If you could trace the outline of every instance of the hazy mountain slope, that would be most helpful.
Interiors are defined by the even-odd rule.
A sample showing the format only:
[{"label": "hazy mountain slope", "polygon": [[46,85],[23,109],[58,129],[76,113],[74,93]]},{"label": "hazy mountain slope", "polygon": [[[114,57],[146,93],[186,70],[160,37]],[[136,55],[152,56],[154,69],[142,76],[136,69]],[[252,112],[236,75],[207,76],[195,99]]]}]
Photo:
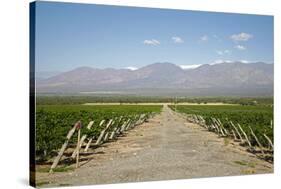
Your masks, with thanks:
[{"label": "hazy mountain slope", "polygon": [[263,62],[247,64],[239,62],[233,63],[224,63],[212,65],[206,64],[194,69],[184,70],[174,64],[168,63],[157,63],[149,65],[133,71],[126,69],[98,69],[87,67],[81,67],[68,72],[62,73],[56,76],[45,79],[38,80],[36,84],[37,92],[48,93],[48,92],[57,93],[73,93],[89,91],[123,91],[127,93],[134,92],[139,94],[144,93],[151,93],[155,92],[160,94],[181,92],[183,95],[195,92],[204,95],[219,93],[227,94],[262,94],[273,95],[273,64],[261,63]]},{"label": "hazy mountain slope", "polygon": [[186,77],[185,85],[186,87],[197,88],[224,87],[226,88],[243,87],[261,87],[267,85],[272,85],[273,81],[273,64],[268,64],[260,63],[246,64],[237,62],[235,63],[226,63],[211,65],[204,65],[196,69],[187,71],[188,73],[188,77]]}]

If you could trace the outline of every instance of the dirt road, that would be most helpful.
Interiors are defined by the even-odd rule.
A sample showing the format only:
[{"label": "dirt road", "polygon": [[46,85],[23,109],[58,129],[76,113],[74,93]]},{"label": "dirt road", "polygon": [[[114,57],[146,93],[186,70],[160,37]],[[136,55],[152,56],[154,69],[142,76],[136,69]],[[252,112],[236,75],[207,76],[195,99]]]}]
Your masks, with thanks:
[{"label": "dirt road", "polygon": [[215,134],[207,131],[201,127],[195,124],[189,123],[183,118],[164,105],[163,111],[148,122],[141,125],[128,132],[124,137],[121,137],[116,141],[105,144],[102,147],[95,149],[95,153],[90,157],[90,161],[83,163],[81,167],[73,171],[53,174],[41,173],[37,174],[38,182],[45,183],[43,186],[54,186],[98,184],[128,182],[145,181],[181,179],[204,177],[222,176],[263,173],[273,173],[273,165],[257,158],[254,155],[247,152],[242,148],[228,139],[220,138]]}]

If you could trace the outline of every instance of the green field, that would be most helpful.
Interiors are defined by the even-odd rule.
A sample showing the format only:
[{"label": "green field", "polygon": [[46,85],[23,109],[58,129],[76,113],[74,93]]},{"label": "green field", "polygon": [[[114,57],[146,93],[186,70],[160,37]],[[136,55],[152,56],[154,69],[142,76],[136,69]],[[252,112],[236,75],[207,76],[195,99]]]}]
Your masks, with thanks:
[{"label": "green field", "polygon": [[[67,133],[74,125],[78,121],[82,122],[81,134],[88,134],[92,136],[98,136],[105,125],[99,126],[99,123],[104,119],[106,123],[111,119],[115,120],[114,124],[121,125],[129,119],[132,121],[137,121],[141,114],[151,115],[151,113],[159,113],[163,105],[135,105],[130,103],[155,102],[172,102],[174,98],[140,97],[132,97],[104,98],[104,102],[118,102],[123,105],[82,105],[77,103],[87,103],[101,102],[97,97],[78,97],[74,96],[66,97],[50,97],[37,97],[36,116],[36,157],[40,160],[47,160],[56,155],[57,151],[65,141]],[[178,98],[176,103],[185,102],[195,103],[201,105],[176,105],[176,111],[187,114],[194,115],[201,115],[206,120],[206,124],[212,125],[212,118],[219,119],[226,129],[231,129],[230,121],[241,126],[250,137],[251,142],[256,145],[253,137],[251,137],[249,126],[250,126],[260,141],[265,146],[269,145],[263,134],[265,134],[273,141],[273,98],[224,98],[217,97],[215,98]],[[228,103],[232,103],[237,105],[209,105],[205,103],[217,103],[215,102]],[[91,131],[85,128],[91,120],[95,121]],[[77,131],[73,137],[70,143],[74,143],[77,138]],[[175,110],[175,105],[168,106]],[[130,106],[124,104],[129,102]]]},{"label": "green field", "polygon": [[[254,132],[257,136],[261,143],[266,146],[267,142],[263,134],[266,134],[273,142],[273,106],[269,105],[247,106],[238,105],[238,106],[219,105],[215,106],[201,105],[203,106],[182,105],[178,105],[176,108],[177,111],[187,114],[201,115],[206,121],[206,124],[212,124],[211,118],[216,118],[220,120],[226,129],[231,129],[230,122],[231,120],[235,124],[240,124],[244,131],[250,136],[250,140],[254,143],[254,138],[251,136],[249,127],[251,127]],[[170,106],[174,111],[176,106]]]},{"label": "green field", "polygon": [[[77,121],[82,121],[82,127],[81,134],[98,135],[104,127],[104,125],[100,127],[99,124],[102,120],[116,119],[115,124],[121,124],[129,119],[133,120],[137,120],[141,114],[146,114],[147,116],[153,112],[157,113],[161,111],[161,106],[152,106],[116,105],[98,105],[94,106],[74,105],[37,105],[36,110],[36,154],[37,158],[41,160],[45,160],[53,156],[55,152],[64,142],[66,138],[67,133],[73,126]],[[93,126],[90,131],[86,129],[87,124],[93,120],[95,121]],[[73,138],[77,138],[75,135]],[[121,115],[123,117],[120,119]]]},{"label": "green field", "polygon": [[167,96],[147,96],[125,95],[114,95],[94,96],[96,95],[88,96],[78,96],[72,95],[74,96],[36,96],[36,105],[67,105],[91,103],[137,103],[183,103],[185,102],[190,103],[204,104],[209,103],[222,103],[231,104],[252,105],[256,105],[273,104],[273,97],[223,97],[225,96],[217,97],[195,97]]}]

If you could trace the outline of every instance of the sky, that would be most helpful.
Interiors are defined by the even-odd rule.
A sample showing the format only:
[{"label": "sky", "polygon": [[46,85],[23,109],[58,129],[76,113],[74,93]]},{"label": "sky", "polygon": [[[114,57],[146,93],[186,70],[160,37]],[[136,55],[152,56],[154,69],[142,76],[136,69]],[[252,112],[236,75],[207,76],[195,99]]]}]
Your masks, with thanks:
[{"label": "sky", "polygon": [[223,62],[240,61],[245,63],[262,61],[268,63],[273,63],[273,16],[206,12],[198,11],[176,10],[96,5],[87,4],[46,2],[36,2],[36,35],[35,33],[36,72],[60,72],[72,70],[78,67],[87,66],[97,68],[127,68],[134,69],[158,62],[170,62],[178,65],[185,69],[192,68],[202,64],[211,64]]}]

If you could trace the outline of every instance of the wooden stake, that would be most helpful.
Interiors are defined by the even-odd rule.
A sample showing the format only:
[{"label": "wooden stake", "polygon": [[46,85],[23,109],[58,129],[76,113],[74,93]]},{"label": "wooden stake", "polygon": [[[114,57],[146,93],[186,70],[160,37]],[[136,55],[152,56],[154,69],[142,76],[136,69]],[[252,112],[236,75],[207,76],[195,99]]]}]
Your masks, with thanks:
[{"label": "wooden stake", "polygon": [[[83,143],[87,136],[88,135],[83,135],[79,141],[79,144],[76,145],[79,145],[79,149],[81,148]],[[71,158],[75,158],[76,156],[78,151],[77,150],[78,148],[76,148],[73,152],[71,156]]]},{"label": "wooden stake", "polygon": [[109,132],[106,132],[106,133],[103,139],[103,142],[107,142],[107,141],[109,137]]},{"label": "wooden stake", "polygon": [[[87,136],[85,133],[81,138],[79,145],[79,150],[81,148],[84,142],[87,137]],[[94,121],[90,121],[87,127],[87,128],[89,131],[94,123]],[[77,153],[77,147],[73,152],[71,157],[74,158],[75,158],[75,157]]]},{"label": "wooden stake", "polygon": [[243,142],[243,139],[240,133],[235,125],[230,121],[230,123],[235,130],[238,135],[240,140]]},{"label": "wooden stake", "polygon": [[128,119],[128,120],[124,122],[122,126],[121,125],[120,133],[123,133],[125,131],[126,127],[130,121],[130,119]]},{"label": "wooden stake", "polygon": [[239,123],[238,126],[240,130],[244,136],[250,148],[251,146],[252,148],[252,146],[249,140],[247,135],[241,127]]},{"label": "wooden stake", "polygon": [[54,168],[56,168],[56,167],[58,164],[63,154],[67,147],[69,141],[73,135],[77,127],[77,124],[80,124],[80,122],[77,122],[73,127],[68,133],[66,139],[66,140],[62,146],[59,152],[57,157],[55,159],[51,167],[49,172],[52,173]]},{"label": "wooden stake", "polygon": [[218,135],[220,134],[220,130],[218,126],[216,124],[213,118],[211,118],[211,119],[213,123],[211,124],[215,129],[216,130]]},{"label": "wooden stake", "polygon": [[237,138],[234,130],[232,128],[232,132],[234,139],[234,141],[237,141]]},{"label": "wooden stake", "polygon": [[226,136],[221,125],[220,124],[214,117],[213,119],[214,125],[215,123],[218,127],[220,132],[221,132],[221,136]]},{"label": "wooden stake", "polygon": [[228,136],[229,135],[229,131],[228,133],[227,129],[225,129],[225,128],[220,120],[221,119],[217,119],[218,122],[224,132],[225,136]]},{"label": "wooden stake", "polygon": [[128,122],[126,124],[125,129],[124,127],[125,131],[126,131],[130,129],[135,127],[135,124],[133,120],[128,120]]},{"label": "wooden stake", "polygon": [[[92,136],[89,140],[84,150],[84,152],[87,152],[92,142],[96,137],[97,136]],[[101,127],[105,122],[105,120],[102,120],[99,125]]]},{"label": "wooden stake", "polygon": [[84,150],[84,152],[87,152],[89,147],[90,147],[90,145],[92,141],[95,137],[94,135],[92,138],[90,138]]},{"label": "wooden stake", "polygon": [[107,124],[106,128],[101,131],[100,135],[97,140],[96,143],[96,145],[100,145],[105,133],[110,126],[113,120],[114,119],[110,119],[110,120]]},{"label": "wooden stake", "polygon": [[116,130],[117,132],[118,124],[113,130],[109,138],[111,140],[115,138]]},{"label": "wooden stake", "polygon": [[200,119],[202,123],[201,124],[202,126],[208,129],[207,125],[206,127],[206,122],[204,118],[201,116],[200,115]]},{"label": "wooden stake", "polygon": [[264,136],[267,140],[270,145],[272,150],[274,149],[274,147],[273,143],[270,139],[266,134],[263,134]]},{"label": "wooden stake", "polygon": [[254,133],[250,126],[249,127],[249,128],[253,137],[254,137],[261,150],[262,154],[264,154],[263,147]]},{"label": "wooden stake", "polygon": [[81,130],[79,127],[78,133],[77,148],[76,164],[76,168],[80,167],[79,166],[79,160],[80,146],[80,138]]},{"label": "wooden stake", "polygon": [[212,125],[206,125],[205,128],[209,131],[215,132],[216,134],[216,126],[215,128],[214,124],[210,124]]},{"label": "wooden stake", "polygon": [[[139,115],[140,116],[136,115],[135,122],[134,121],[134,126],[135,126],[141,123],[141,121],[143,114]],[[127,129],[128,129],[128,128],[127,127]]]}]

